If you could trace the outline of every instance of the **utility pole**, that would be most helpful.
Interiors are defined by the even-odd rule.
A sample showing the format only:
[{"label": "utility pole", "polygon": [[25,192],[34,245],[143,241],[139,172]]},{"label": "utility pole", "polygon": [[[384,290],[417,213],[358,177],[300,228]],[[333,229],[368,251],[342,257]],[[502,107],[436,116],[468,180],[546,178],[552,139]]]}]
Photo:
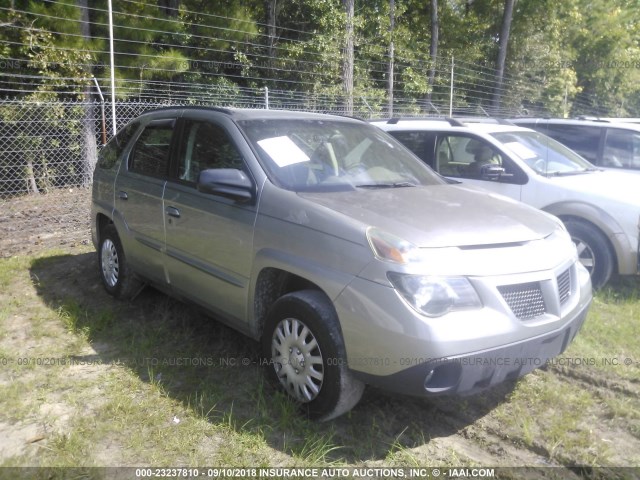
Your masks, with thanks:
[{"label": "utility pole", "polygon": [[112,115],[112,131],[114,136],[117,132],[116,118],[115,99],[115,73],[114,50],[113,25],[112,6],[112,0],[108,0],[109,33],[110,55],[111,93]]}]

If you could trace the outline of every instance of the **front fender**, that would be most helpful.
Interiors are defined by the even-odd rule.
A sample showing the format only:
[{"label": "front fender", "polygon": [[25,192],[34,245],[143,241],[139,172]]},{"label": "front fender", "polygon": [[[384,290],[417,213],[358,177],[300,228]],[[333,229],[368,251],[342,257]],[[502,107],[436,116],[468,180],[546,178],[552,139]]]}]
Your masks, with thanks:
[{"label": "front fender", "polygon": [[599,228],[609,239],[613,236],[625,232],[620,224],[605,210],[594,205],[573,201],[571,202],[560,202],[544,207],[543,210],[560,218],[567,217],[574,217],[585,220]]},{"label": "front fender", "polygon": [[634,248],[630,243],[624,229],[616,219],[605,210],[594,205],[573,201],[575,202],[560,202],[547,206],[543,210],[556,216],[561,219],[576,218],[574,219],[585,221],[597,227],[608,239],[614,250],[618,267],[617,269],[620,274],[636,273],[630,269],[630,264],[635,266],[636,262],[629,256],[633,254]]}]

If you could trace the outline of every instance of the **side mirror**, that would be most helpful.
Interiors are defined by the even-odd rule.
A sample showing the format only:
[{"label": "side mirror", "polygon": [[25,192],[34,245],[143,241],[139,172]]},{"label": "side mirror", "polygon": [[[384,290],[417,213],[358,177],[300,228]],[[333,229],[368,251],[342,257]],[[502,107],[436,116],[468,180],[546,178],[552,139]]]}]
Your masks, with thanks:
[{"label": "side mirror", "polygon": [[207,169],[200,172],[197,183],[197,190],[204,193],[220,196],[241,202],[248,202],[253,199],[253,185],[251,181],[243,171],[236,169]]},{"label": "side mirror", "polygon": [[499,180],[501,176],[505,175],[505,169],[499,165],[493,164],[486,164],[481,166],[480,171],[480,178],[484,180]]}]

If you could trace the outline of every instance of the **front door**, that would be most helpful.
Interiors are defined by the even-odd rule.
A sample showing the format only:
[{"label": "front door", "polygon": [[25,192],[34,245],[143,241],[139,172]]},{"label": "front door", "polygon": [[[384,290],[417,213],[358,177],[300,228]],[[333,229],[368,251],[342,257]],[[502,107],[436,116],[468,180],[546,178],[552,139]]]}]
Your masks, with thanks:
[{"label": "front door", "polygon": [[224,127],[209,120],[186,117],[180,121],[181,143],[178,149],[177,166],[174,176],[166,185],[164,197],[164,213],[166,225],[166,259],[169,278],[174,290],[190,298],[200,304],[229,318],[245,319],[253,243],[253,233],[257,209],[253,203],[241,203],[227,198],[199,192],[196,187],[198,176],[203,169],[234,168],[248,172],[246,165],[236,146]]},{"label": "front door", "polygon": [[435,153],[436,169],[442,175],[460,180],[465,184],[472,184],[517,200],[521,200],[521,173],[510,159],[509,159],[494,146],[483,139],[461,134],[447,133],[438,136]]}]

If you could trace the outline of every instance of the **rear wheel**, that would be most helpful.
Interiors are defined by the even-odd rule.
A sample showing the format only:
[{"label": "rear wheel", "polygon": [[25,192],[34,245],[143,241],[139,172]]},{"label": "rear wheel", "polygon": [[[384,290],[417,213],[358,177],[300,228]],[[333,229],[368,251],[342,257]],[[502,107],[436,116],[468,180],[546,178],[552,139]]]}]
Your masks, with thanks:
[{"label": "rear wheel", "polygon": [[137,293],[141,286],[141,282],[136,279],[127,262],[122,245],[114,225],[107,225],[102,230],[99,243],[98,258],[99,268],[103,285],[107,292],[114,297],[122,299],[130,299]]},{"label": "rear wheel", "polygon": [[341,332],[335,311],[329,299],[321,292],[313,290],[305,290],[285,295],[276,301],[270,311],[266,322],[262,340],[263,354],[267,361],[267,373],[273,383],[281,388],[293,399],[300,404],[303,411],[311,418],[323,421],[335,418],[351,409],[360,400],[365,385],[354,377],[346,365],[346,355]]},{"label": "rear wheel", "polygon": [[593,287],[596,289],[600,288],[606,284],[610,278],[613,272],[614,262],[614,256],[605,235],[600,230],[581,221],[573,220],[567,220],[564,222],[577,249],[580,261],[590,273]]}]

